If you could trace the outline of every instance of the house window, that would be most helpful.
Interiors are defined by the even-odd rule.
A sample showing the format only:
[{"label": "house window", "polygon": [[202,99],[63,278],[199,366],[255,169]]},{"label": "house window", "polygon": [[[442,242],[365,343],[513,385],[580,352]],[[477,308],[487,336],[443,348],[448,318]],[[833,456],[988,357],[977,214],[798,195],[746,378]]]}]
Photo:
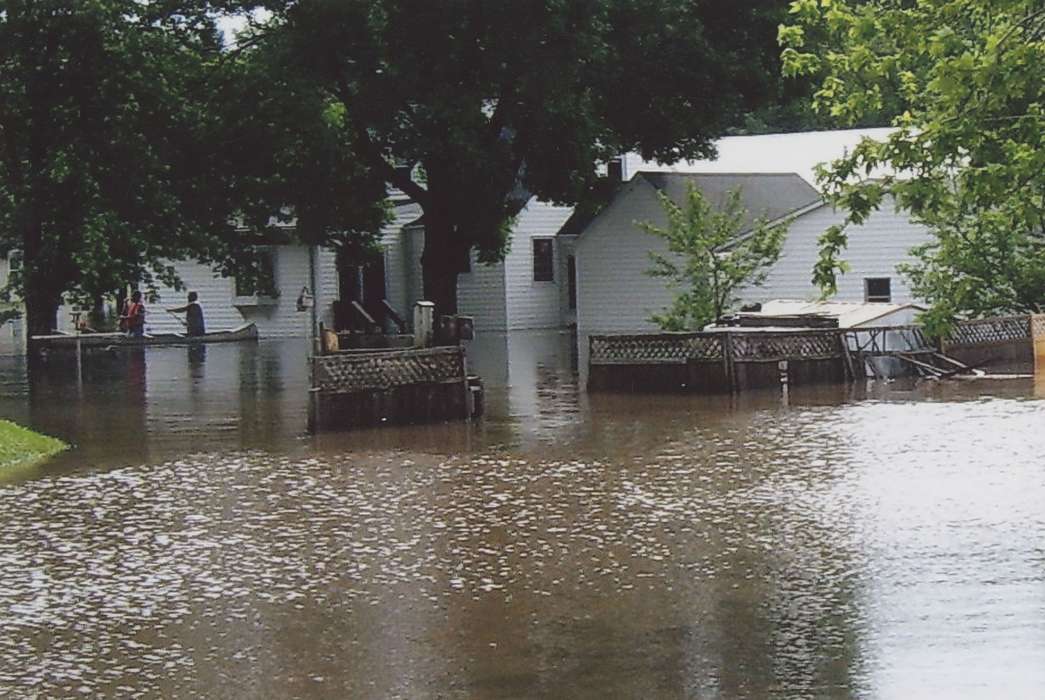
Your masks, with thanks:
[{"label": "house window", "polygon": [[554,264],[553,239],[549,238],[540,238],[532,240],[533,248],[533,280],[536,282],[547,282],[554,281]]},{"label": "house window", "polygon": [[891,302],[891,278],[865,278],[865,301],[870,302]]},{"label": "house window", "polygon": [[20,270],[22,267],[22,253],[19,251],[12,251],[8,257],[8,262],[9,270],[12,271]]},{"label": "house window", "polygon": [[279,294],[275,279],[274,251],[267,249],[262,249],[255,252],[255,256],[257,267],[257,274],[253,276],[237,276],[235,280],[235,296],[240,297],[261,297],[276,298]]}]

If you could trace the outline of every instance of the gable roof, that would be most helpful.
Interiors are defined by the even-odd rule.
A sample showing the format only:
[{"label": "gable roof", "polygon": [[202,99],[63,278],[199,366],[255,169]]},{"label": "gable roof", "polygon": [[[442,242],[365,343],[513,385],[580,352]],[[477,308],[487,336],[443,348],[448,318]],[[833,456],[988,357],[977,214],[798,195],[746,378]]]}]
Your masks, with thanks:
[{"label": "gable roof", "polygon": [[686,173],[640,172],[635,176],[644,180],[678,204],[683,206],[688,188],[692,183],[714,208],[722,208],[730,192],[739,190],[742,204],[745,210],[744,230],[749,229],[757,219],[776,221],[795,211],[823,202],[818,192],[797,174],[733,173]]}]

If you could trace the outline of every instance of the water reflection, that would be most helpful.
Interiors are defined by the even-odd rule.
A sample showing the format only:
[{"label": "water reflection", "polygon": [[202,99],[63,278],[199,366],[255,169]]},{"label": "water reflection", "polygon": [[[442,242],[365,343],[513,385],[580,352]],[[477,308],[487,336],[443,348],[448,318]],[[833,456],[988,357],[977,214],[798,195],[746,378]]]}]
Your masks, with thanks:
[{"label": "water reflection", "polygon": [[568,347],[559,335],[490,341],[483,362],[501,348],[510,365],[486,375],[492,413],[482,422],[304,437],[306,363],[292,343],[209,348],[203,358],[176,347],[143,352],[144,385],[129,356],[91,364],[78,399],[68,373],[29,386],[19,383],[17,361],[0,374],[6,408],[21,410],[32,424],[80,436],[78,449],[37,478],[0,487],[0,694],[201,696],[260,697],[1034,697],[1045,682],[1045,473],[1040,470],[1045,410],[1030,379],[817,387],[716,397],[585,395],[577,390]]}]

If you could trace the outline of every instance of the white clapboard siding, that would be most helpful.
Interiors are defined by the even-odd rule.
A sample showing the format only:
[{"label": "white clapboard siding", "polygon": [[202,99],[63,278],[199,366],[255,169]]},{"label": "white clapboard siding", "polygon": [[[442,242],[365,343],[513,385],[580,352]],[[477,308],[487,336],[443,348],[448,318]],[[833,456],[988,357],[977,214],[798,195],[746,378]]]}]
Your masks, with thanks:
[{"label": "white clapboard siding", "polygon": [[[663,215],[652,189],[639,180],[629,184],[607,209],[587,229],[577,243],[578,289],[578,333],[583,336],[594,333],[654,331],[657,327],[649,320],[650,314],[668,308],[676,293],[662,279],[649,276],[651,250],[663,253],[667,250],[663,240],[645,233],[634,224],[639,221],[663,222]],[[895,212],[890,202],[885,202],[881,210],[871,215],[863,225],[849,229],[849,247],[843,255],[852,270],[839,278],[837,301],[864,301],[864,279],[868,277],[889,277],[892,281],[892,301],[900,304],[915,301],[907,284],[896,271],[897,264],[909,259],[910,248],[930,240],[927,229],[910,221],[906,215]],[[797,217],[790,227],[781,258],[773,267],[764,286],[744,290],[739,296],[745,301],[764,301],[772,299],[812,300],[819,297],[820,291],[811,282],[812,270],[818,255],[818,239],[828,226],[842,221],[843,215],[826,205]]]},{"label": "white clapboard siding", "polygon": [[[916,302],[907,282],[895,269],[899,263],[911,260],[909,253],[911,248],[929,241],[932,234],[923,226],[912,222],[906,214],[896,212],[891,200],[886,200],[879,211],[875,212],[860,226],[847,228],[849,244],[841,257],[850,264],[850,271],[838,277],[838,293],[832,299],[839,301],[865,301],[864,278],[891,278],[892,303]],[[818,239],[829,226],[843,223],[844,215],[828,205],[798,217],[790,226],[781,257],[772,268],[766,281],[761,287],[745,290],[741,296],[746,301],[763,301],[773,299],[813,300],[819,297],[819,290],[811,282],[813,268],[819,255]]]},{"label": "white clapboard siding", "polygon": [[385,267],[386,299],[401,316],[409,322],[412,315],[412,303],[410,299],[409,259],[410,247],[408,239],[409,234],[404,230],[404,226],[421,216],[421,208],[415,204],[410,203],[397,205],[394,209],[393,219],[382,229],[381,244],[383,248]]},{"label": "white clapboard siding", "polygon": [[645,274],[652,267],[648,251],[667,252],[662,239],[645,233],[635,225],[637,221],[652,221],[663,224],[664,214],[653,187],[641,178],[629,182],[618,195],[583,232],[576,245],[578,288],[577,324],[579,333],[626,332],[651,331],[657,327],[649,321],[650,315],[661,310],[671,303],[673,295],[662,280]]},{"label": "white clapboard siding", "polygon": [[533,281],[533,238],[544,238],[555,239],[557,233],[572,213],[572,208],[540,202],[534,198],[519,213],[511,235],[511,245],[504,262],[504,276],[507,318],[505,328],[512,330],[557,328],[562,325],[560,294],[566,283],[564,275],[565,263],[557,245],[553,245],[554,257],[553,263],[554,277],[552,281]]},{"label": "white clapboard siding", "polygon": [[[160,299],[150,306],[145,328],[150,332],[168,332],[181,330],[183,326],[177,319],[163,311],[163,307],[179,306],[185,303],[187,291],[196,291],[204,311],[207,329],[211,331],[228,329],[250,322],[256,323],[261,338],[309,337],[310,333],[311,312],[297,310],[297,301],[304,287],[309,287],[309,247],[295,244],[271,246],[276,287],[280,293],[273,303],[260,305],[236,305],[234,279],[221,277],[207,266],[194,262],[183,261],[174,263],[186,290],[180,292],[163,286],[159,291]],[[320,321],[332,326],[332,305],[338,294],[335,255],[331,249],[319,249],[316,258],[317,291],[313,294]]]},{"label": "white clapboard siding", "polygon": [[476,252],[471,252],[471,271],[459,275],[457,289],[459,314],[470,316],[474,318],[476,330],[481,332],[506,331],[508,322],[506,303],[505,266],[503,262],[491,264],[479,264]]},{"label": "white clapboard siding", "polygon": [[220,330],[233,328],[244,323],[243,317],[231,303],[234,292],[234,280],[215,273],[211,267],[192,261],[178,261],[173,264],[185,290],[178,291],[162,284],[158,290],[160,297],[156,302],[146,302],[146,332],[166,333],[184,331],[184,326],[178,319],[184,319],[184,313],[176,317],[163,311],[164,307],[173,307],[185,304],[188,290],[197,292],[203,310],[207,330]]}]

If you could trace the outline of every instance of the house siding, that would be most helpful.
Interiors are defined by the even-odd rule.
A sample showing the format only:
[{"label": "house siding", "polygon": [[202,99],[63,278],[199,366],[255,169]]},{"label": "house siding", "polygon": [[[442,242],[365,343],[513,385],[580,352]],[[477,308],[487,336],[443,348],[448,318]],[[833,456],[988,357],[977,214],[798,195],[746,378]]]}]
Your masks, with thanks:
[{"label": "house siding", "polygon": [[[848,247],[841,255],[850,265],[850,271],[838,276],[838,293],[831,299],[837,301],[864,301],[864,278],[891,277],[892,303],[916,302],[908,283],[895,269],[899,263],[912,260],[909,252],[911,248],[929,241],[932,237],[927,228],[911,221],[905,214],[896,211],[892,201],[886,200],[879,211],[874,213],[861,225],[848,228]],[[762,301],[772,299],[816,300],[820,290],[811,283],[812,271],[819,255],[818,239],[829,226],[844,223],[844,214],[827,205],[799,217],[791,224],[781,257],[772,268],[762,287],[745,290],[741,295],[744,301]]]},{"label": "house siding", "polygon": [[578,240],[576,247],[578,291],[577,325],[579,334],[586,335],[591,333],[651,331],[657,329],[648,317],[670,305],[674,295],[662,280],[645,274],[651,267],[649,251],[668,252],[662,239],[645,233],[635,225],[639,221],[652,221],[662,225],[664,214],[653,188],[641,178],[630,182],[618,196],[588,227]]},{"label": "house siding", "polygon": [[[663,223],[664,217],[653,191],[639,180],[628,186],[609,208],[589,226],[577,243],[578,289],[578,332],[581,337],[606,332],[646,332],[658,329],[649,319],[651,314],[668,308],[675,295],[663,279],[651,277],[645,272],[651,268],[649,251],[666,253],[666,244],[660,239],[644,233],[635,224],[636,220]],[[839,277],[836,301],[864,301],[864,277],[889,277],[892,281],[892,302],[898,303],[916,302],[908,285],[896,271],[897,264],[910,258],[909,249],[929,240],[929,231],[898,212],[887,201],[881,210],[871,215],[863,225],[849,228],[849,248],[842,254],[851,266],[851,271]],[[775,299],[814,300],[821,292],[811,281],[813,267],[819,254],[818,239],[827,227],[843,221],[842,213],[825,206],[799,216],[791,225],[780,260],[772,267],[764,286],[745,289],[739,295],[742,301],[751,302]]]},{"label": "house siding", "polygon": [[415,204],[402,204],[395,207],[393,220],[382,229],[381,244],[384,253],[386,298],[392,307],[409,323],[412,316],[412,305],[410,287],[409,255],[411,246],[408,239],[409,233],[404,227],[421,216],[421,208]]},{"label": "house siding", "polygon": [[477,332],[504,331],[507,327],[506,297],[505,284],[505,263],[483,264],[479,263],[474,249],[471,254],[471,271],[459,275],[457,288],[458,314],[473,316]]},{"label": "house siding", "polygon": [[[311,313],[297,310],[297,300],[302,288],[309,285],[309,248],[301,245],[272,245],[275,282],[280,293],[274,304],[265,306],[234,306],[235,279],[220,277],[208,266],[193,262],[174,263],[185,288],[197,292],[204,310],[208,331],[223,330],[251,322],[257,325],[260,338],[310,337]],[[319,249],[316,262],[317,291],[313,296],[321,323],[333,325],[332,305],[338,294],[335,252],[328,249]],[[185,300],[185,292],[161,286],[158,301],[150,305],[146,325],[147,332],[174,332],[183,330],[183,326],[177,319],[163,311],[162,307],[181,305]]]},{"label": "house siding", "polygon": [[565,284],[565,260],[557,244],[553,245],[553,281],[533,281],[533,238],[549,238],[555,242],[556,235],[571,214],[573,208],[544,203],[533,198],[519,214],[511,236],[511,246],[504,262],[505,299],[507,322],[507,329],[513,330],[558,328],[563,325],[561,310],[561,294]]}]

